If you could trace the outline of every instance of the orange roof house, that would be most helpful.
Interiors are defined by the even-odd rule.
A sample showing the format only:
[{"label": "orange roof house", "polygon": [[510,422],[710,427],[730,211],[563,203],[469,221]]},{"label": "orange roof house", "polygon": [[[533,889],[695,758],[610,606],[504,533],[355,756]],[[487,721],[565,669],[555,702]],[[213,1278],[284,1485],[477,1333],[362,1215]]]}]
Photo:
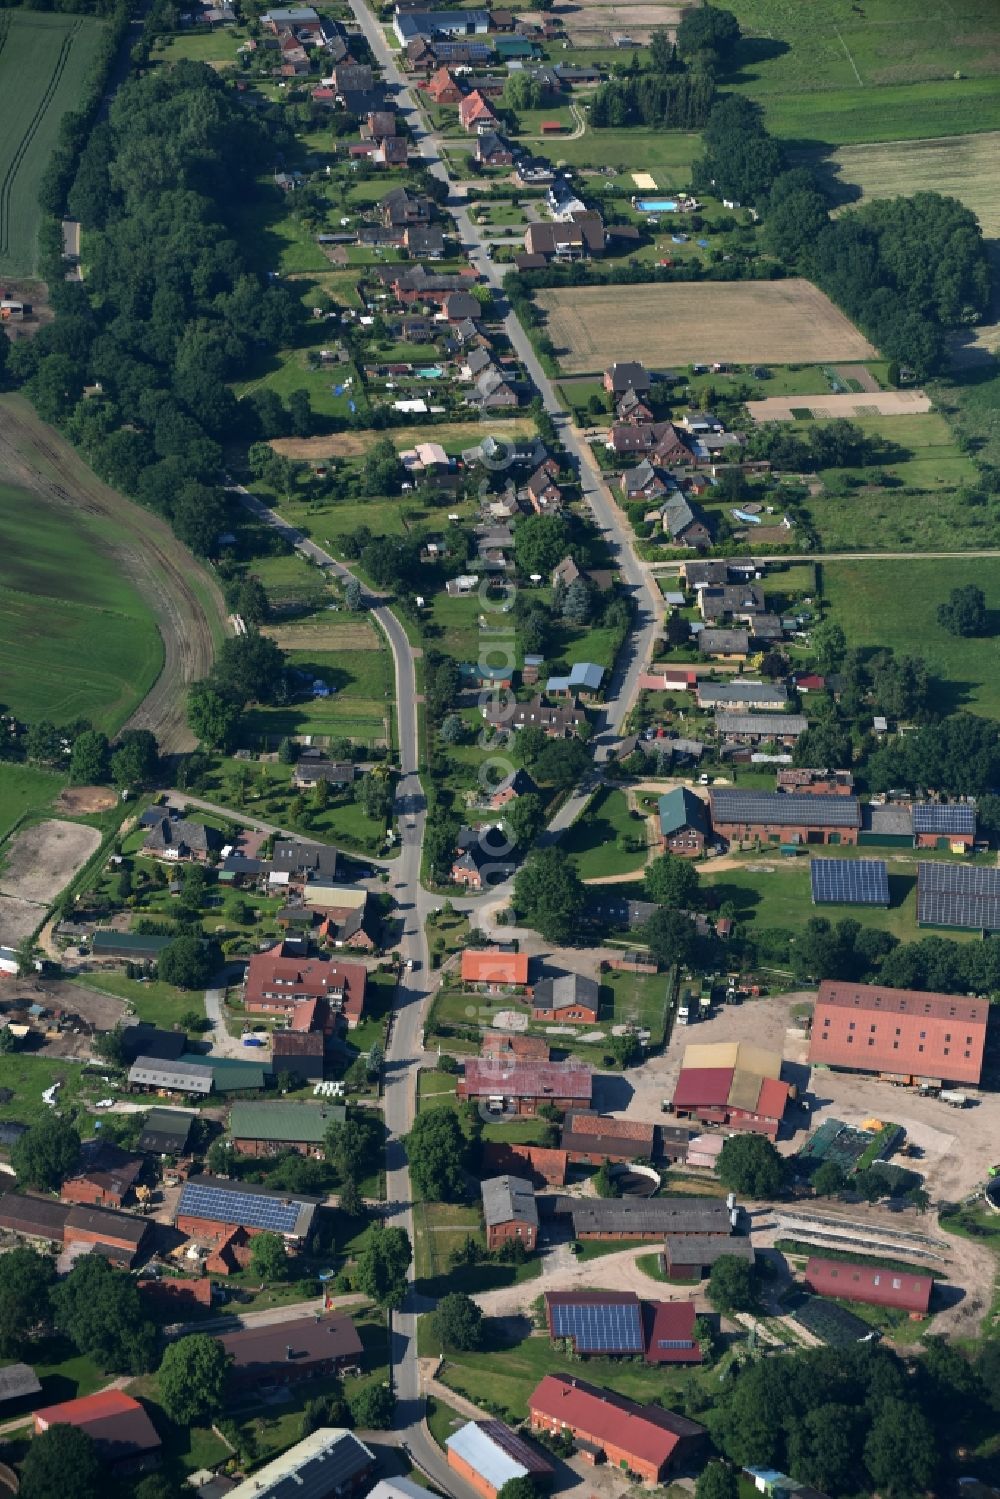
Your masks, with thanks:
[{"label": "orange roof house", "polygon": [[461,976],[464,983],[478,986],[490,992],[509,989],[517,989],[528,993],[528,958],[526,954],[490,950],[467,950],[462,953]]},{"label": "orange roof house", "polygon": [[497,118],[487,99],[477,89],[463,98],[458,109],[460,125],[468,132],[494,127],[497,123]]}]

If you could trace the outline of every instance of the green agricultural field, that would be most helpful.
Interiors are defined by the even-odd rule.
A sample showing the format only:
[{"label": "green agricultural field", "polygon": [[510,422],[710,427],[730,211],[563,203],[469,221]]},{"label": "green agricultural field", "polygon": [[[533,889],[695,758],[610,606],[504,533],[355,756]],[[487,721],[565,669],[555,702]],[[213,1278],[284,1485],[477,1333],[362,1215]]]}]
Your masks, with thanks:
[{"label": "green agricultural field", "polygon": [[[886,440],[894,451],[876,467],[824,470],[820,475],[826,490],[808,503],[811,515],[825,551],[864,550],[952,550],[1000,545],[1000,525],[987,506],[970,506],[959,491],[960,486],[976,486],[979,477],[973,461],[959,450],[946,420],[937,411],[913,416],[852,418],[859,427]],[[880,473],[889,482],[880,485]]]},{"label": "green agricultural field", "polygon": [[614,788],[602,788],[595,796],[579,819],[561,838],[561,847],[570,857],[582,879],[598,879],[640,871],[645,864],[647,852],[647,826],[644,819],[631,816],[624,792]]},{"label": "green agricultural field", "polygon": [[41,812],[48,808],[66,783],[65,777],[41,768],[5,763],[0,778],[0,840],[4,839],[19,820],[27,814]]},{"label": "green agricultural field", "polygon": [[22,10],[0,10],[0,99],[2,103],[2,127],[0,131],[0,274],[30,276],[37,272],[37,241],[41,212],[37,199],[39,182],[47,166],[64,114],[75,108],[105,27],[104,23],[87,18]]},{"label": "green agricultural field", "polygon": [[2,697],[6,709],[29,722],[48,717],[59,724],[84,715],[105,731],[116,731],[152,686],[163,663],[162,643],[144,599],[115,566],[111,554],[116,539],[109,524],[81,507],[72,509],[45,504],[37,494],[0,483],[0,655],[4,662]]},{"label": "green agricultural field", "polygon": [[1000,678],[997,671],[997,635],[965,640],[951,635],[936,621],[937,606],[947,599],[952,589],[972,582],[985,592],[994,631],[1000,628],[1000,558],[981,558],[974,561],[917,559],[892,561],[833,562],[822,564],[823,591],[830,617],[842,625],[851,647],[887,646],[898,652],[922,656],[939,685],[934,706],[943,713],[964,709],[1000,720]]},{"label": "green agricultural field", "polygon": [[769,128],[782,137],[833,144],[947,135],[997,128],[1000,117],[1000,94],[995,76],[1000,70],[1000,20],[992,0],[955,0],[946,17],[912,0],[867,0],[860,6],[849,0],[819,0],[805,8],[793,0],[732,0],[745,37],[737,52],[732,82],[763,104]]}]

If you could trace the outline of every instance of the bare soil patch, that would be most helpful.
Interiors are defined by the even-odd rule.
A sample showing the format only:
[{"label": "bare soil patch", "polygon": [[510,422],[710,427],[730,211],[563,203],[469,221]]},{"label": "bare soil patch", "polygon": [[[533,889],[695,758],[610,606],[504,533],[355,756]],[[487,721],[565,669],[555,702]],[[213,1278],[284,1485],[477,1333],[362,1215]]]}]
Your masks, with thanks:
[{"label": "bare soil patch", "polygon": [[747,409],[756,421],[791,421],[804,410],[808,410],[813,418],[836,417],[912,415],[930,412],[933,408],[929,397],[921,390],[896,390],[890,391],[830,394],[819,396],[770,397],[747,403]]},{"label": "bare soil patch", "polygon": [[876,378],[865,365],[838,365],[833,372],[843,380],[853,380],[857,382],[863,392],[878,392],[882,388]]},{"label": "bare soil patch", "polygon": [[687,283],[541,290],[536,299],[548,315],[548,332],[557,349],[561,369],[570,374],[597,372],[607,367],[625,346],[635,358],[654,368],[717,360],[770,363],[820,363],[871,358],[876,351],[819,289],[804,279],[791,278],[781,282]]},{"label": "bare soil patch", "polygon": [[282,650],[299,651],[342,651],[351,650],[370,651],[380,649],[380,640],[373,626],[366,621],[341,621],[314,620],[300,626],[292,625],[268,627],[262,632],[274,640]]},{"label": "bare soil patch", "polygon": [[84,786],[80,787],[68,787],[61,791],[54,805],[55,810],[77,816],[92,814],[108,810],[116,804],[116,794],[105,787],[95,786]]},{"label": "bare soil patch", "polygon": [[97,830],[81,824],[55,819],[49,819],[22,831],[8,844],[0,881],[0,894],[45,907],[52,901],[99,846],[102,837]]}]

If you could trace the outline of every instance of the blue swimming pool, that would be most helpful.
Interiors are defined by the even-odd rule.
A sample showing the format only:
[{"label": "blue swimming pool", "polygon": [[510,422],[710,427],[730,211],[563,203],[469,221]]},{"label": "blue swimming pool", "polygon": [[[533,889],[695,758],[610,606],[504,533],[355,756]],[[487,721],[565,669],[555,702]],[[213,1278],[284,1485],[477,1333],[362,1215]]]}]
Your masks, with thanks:
[{"label": "blue swimming pool", "polygon": [[430,367],[416,369],[415,373],[418,377],[426,379],[435,379],[442,378],[444,374],[443,368],[435,365]]},{"label": "blue swimming pool", "polygon": [[679,206],[677,200],[640,198],[635,200],[635,208],[641,212],[676,212]]}]

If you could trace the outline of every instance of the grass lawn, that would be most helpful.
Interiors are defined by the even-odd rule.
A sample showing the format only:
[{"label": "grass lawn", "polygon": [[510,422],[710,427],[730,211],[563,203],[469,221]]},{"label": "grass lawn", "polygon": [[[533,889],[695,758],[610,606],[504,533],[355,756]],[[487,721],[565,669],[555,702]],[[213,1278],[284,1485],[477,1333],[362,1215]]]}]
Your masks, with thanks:
[{"label": "grass lawn", "polygon": [[[455,1409],[436,1397],[426,1397],[426,1418],[428,1427],[434,1440],[443,1448],[448,1438],[458,1429],[467,1423],[467,1417],[458,1413]],[[425,1316],[419,1324],[421,1330],[429,1322]]]},{"label": "grass lawn", "polygon": [[[80,1063],[70,1060],[55,1060],[22,1052],[0,1055],[0,1089],[4,1098],[9,1091],[11,1097],[0,1103],[0,1120],[16,1120],[31,1126],[51,1112],[42,1099],[42,1093],[58,1081],[63,1084],[57,1095],[59,1113],[68,1116],[76,1111],[84,1091],[84,1069]],[[86,1091],[95,1099],[102,1095],[96,1091],[102,1086],[96,1079]]]},{"label": "grass lawn", "polygon": [[764,105],[768,127],[781,136],[839,143],[950,134],[994,128],[989,118],[1000,106],[995,79],[999,34],[995,7],[987,0],[956,0],[949,12],[947,34],[942,34],[936,15],[912,0],[869,0],[857,8],[848,0],[818,0],[806,10],[782,0],[732,0],[745,37],[737,49],[729,81]]},{"label": "grass lawn", "polygon": [[188,1011],[202,1012],[204,1004],[202,991],[184,990],[157,980],[142,981],[130,979],[122,973],[102,972],[98,974],[85,976],[81,981],[86,987],[93,987],[126,1000],[135,1010],[140,1020],[147,1021],[169,1029]]},{"label": "grass lawn", "polygon": [[0,778],[0,840],[5,838],[18,821],[27,814],[44,812],[66,784],[66,778],[54,772],[31,766],[5,763]]},{"label": "grass lawn", "polygon": [[[527,1399],[541,1378],[550,1373],[577,1377],[643,1403],[661,1400],[668,1404],[670,1394],[704,1375],[666,1366],[652,1368],[637,1361],[594,1358],[571,1360],[566,1354],[552,1347],[546,1334],[536,1334],[510,1346],[498,1338],[491,1340],[483,1351],[473,1352],[451,1352],[439,1378],[454,1391],[489,1409],[503,1408],[511,1419],[519,1421],[527,1417]],[[420,1352],[425,1352],[423,1344],[434,1341],[425,1333]]]},{"label": "grass lawn", "polygon": [[[363,384],[355,366],[349,363],[313,366],[309,363],[306,349],[287,349],[265,357],[264,367],[251,378],[234,386],[235,394],[241,398],[255,390],[269,388],[285,400],[296,390],[303,389],[308,393],[314,413],[321,417],[346,417],[352,414],[352,401],[359,410],[367,411],[367,400]],[[327,346],[326,341],[315,345],[316,349]]]},{"label": "grass lawn", "polygon": [[[733,902],[738,920],[748,921],[761,928],[801,929],[812,916],[825,916],[834,923],[843,918],[863,916],[864,925],[888,931],[903,941],[915,941],[925,934],[916,927],[916,860],[891,850],[867,847],[849,850],[851,855],[887,859],[891,904],[889,908],[841,906],[816,907],[812,903],[808,858],[783,859],[774,851],[747,857],[747,865],[713,874],[708,868],[702,876],[705,886],[715,891],[721,902]],[[838,850],[825,848],[820,851],[824,856],[836,856]],[[948,933],[956,940],[962,940],[966,933]]]},{"label": "grass lawn", "polygon": [[237,51],[246,34],[242,29],[230,26],[213,29],[204,27],[159,37],[155,42],[152,55],[153,60],[173,63],[183,60],[201,62],[217,68],[235,66],[237,59]]},{"label": "grass lawn", "polygon": [[646,862],[647,832],[645,819],[633,816],[627,805],[624,791],[606,787],[599,790],[577,822],[565,833],[560,841],[562,848],[571,858],[581,879],[593,879],[640,871]]},{"label": "grass lawn", "polygon": [[634,172],[648,172],[655,176],[660,191],[681,191],[690,187],[691,165],[701,150],[700,136],[692,133],[639,127],[632,129],[589,129],[576,140],[553,138],[553,157],[575,167],[614,167],[622,174],[618,184],[630,193],[638,193],[630,174]]},{"label": "grass lawn", "polygon": [[601,978],[602,1019],[615,1024],[631,1024],[651,1031],[651,1044],[657,1045],[663,1038],[668,997],[673,990],[673,979],[670,973],[650,974],[635,974],[622,971],[605,973]]},{"label": "grass lawn", "polygon": [[163,646],[147,604],[116,564],[116,548],[121,536],[109,522],[82,505],[69,507],[47,502],[36,493],[0,483],[0,653],[4,661],[3,701],[5,710],[28,722],[46,718],[61,723],[82,715],[109,733],[117,730],[154,683],[163,663]]},{"label": "grass lawn", "polygon": [[[111,1376],[106,1374],[87,1356],[79,1354],[68,1339],[56,1334],[39,1341],[31,1346],[28,1361],[34,1369],[42,1386],[42,1396],[35,1402],[39,1407],[91,1394],[110,1382]],[[12,1361],[4,1360],[4,1366]]]},{"label": "grass lawn", "polygon": [[[822,564],[823,591],[832,618],[843,626],[851,647],[889,646],[899,654],[916,654],[926,662],[935,681],[934,707],[943,714],[965,709],[990,718],[1000,718],[1000,677],[997,670],[996,630],[1000,627],[1000,558],[912,560],[847,563],[835,562]],[[991,617],[992,635],[968,639],[952,636],[937,621],[937,606],[947,600],[952,589],[971,583],[984,590]]]}]

